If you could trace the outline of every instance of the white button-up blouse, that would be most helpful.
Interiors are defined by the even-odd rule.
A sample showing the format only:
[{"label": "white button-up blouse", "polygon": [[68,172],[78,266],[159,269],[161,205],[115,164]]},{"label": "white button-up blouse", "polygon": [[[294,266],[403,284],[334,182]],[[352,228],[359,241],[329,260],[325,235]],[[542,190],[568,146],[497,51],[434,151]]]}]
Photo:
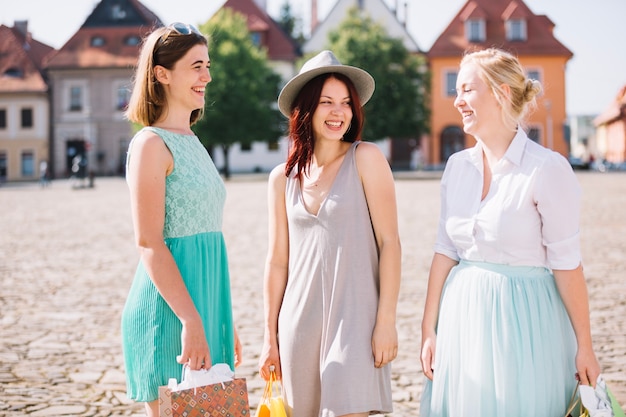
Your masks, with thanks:
[{"label": "white button-up blouse", "polygon": [[441,182],[441,211],[435,251],[455,260],[477,261],[520,266],[539,266],[554,269],[572,270],[578,267],[581,262],[579,235],[579,224],[581,191],[576,177],[568,161],[561,155],[530,140],[522,129],[518,128],[517,133],[502,159],[492,169],[492,181],[487,196],[481,201],[483,174],[482,147],[480,141],[472,148],[458,152],[449,158]]}]

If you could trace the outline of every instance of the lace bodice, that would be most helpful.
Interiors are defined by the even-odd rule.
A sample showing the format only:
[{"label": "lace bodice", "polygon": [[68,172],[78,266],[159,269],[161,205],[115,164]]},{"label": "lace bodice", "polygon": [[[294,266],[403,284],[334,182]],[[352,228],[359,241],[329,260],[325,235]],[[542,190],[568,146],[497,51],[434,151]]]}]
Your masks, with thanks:
[{"label": "lace bodice", "polygon": [[161,137],[172,154],[174,161],[174,169],[166,179],[164,238],[181,237],[206,232],[221,231],[223,209],[226,196],[226,190],[222,179],[207,151],[195,135],[184,135],[154,127],[147,127],[143,129],[152,130]]}]

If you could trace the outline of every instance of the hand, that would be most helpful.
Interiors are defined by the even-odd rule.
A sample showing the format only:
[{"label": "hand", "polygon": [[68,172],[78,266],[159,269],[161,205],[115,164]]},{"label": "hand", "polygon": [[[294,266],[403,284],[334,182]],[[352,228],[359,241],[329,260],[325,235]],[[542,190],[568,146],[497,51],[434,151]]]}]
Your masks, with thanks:
[{"label": "hand", "polygon": [[235,355],[234,360],[235,358],[235,367],[238,367],[242,362],[243,357],[242,356],[242,346],[236,329],[234,326],[234,339]]},{"label": "hand", "polygon": [[177,362],[181,364],[186,364],[191,370],[208,369],[212,366],[211,358],[209,349],[201,319],[199,319],[183,323],[181,335],[181,343],[182,347],[181,354],[177,358]]},{"label": "hand", "polygon": [[575,377],[584,385],[590,385],[594,387],[596,386],[597,379],[601,372],[600,366],[594,353],[591,347],[583,349],[579,348],[575,360],[577,372]]},{"label": "hand", "polygon": [[398,347],[398,339],[395,325],[383,325],[377,323],[374,329],[372,339],[372,350],[374,358],[374,364],[376,368],[380,368],[391,362],[397,357]]},{"label": "hand", "polygon": [[423,372],[426,377],[432,380],[434,375],[435,352],[436,342],[436,336],[434,332],[430,333],[432,334],[423,333],[423,337],[421,353],[420,358]]},{"label": "hand", "polygon": [[280,360],[279,351],[276,343],[270,343],[265,341],[263,345],[262,352],[259,359],[259,372],[262,378],[267,382],[270,378],[270,366],[274,366],[275,375],[278,380],[282,379],[281,365]]}]

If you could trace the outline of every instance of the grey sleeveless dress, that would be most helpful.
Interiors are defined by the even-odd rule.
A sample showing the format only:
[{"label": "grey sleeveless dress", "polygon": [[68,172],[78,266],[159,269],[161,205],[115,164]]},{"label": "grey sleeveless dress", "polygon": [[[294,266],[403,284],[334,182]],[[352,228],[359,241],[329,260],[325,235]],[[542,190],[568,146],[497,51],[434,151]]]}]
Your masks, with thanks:
[{"label": "grey sleeveless dress", "polygon": [[289,232],[289,273],[278,325],[284,393],[289,415],[293,417],[330,417],[359,412],[387,413],[392,411],[390,376],[390,364],[380,369],[374,367],[371,339],[376,318],[379,294],[378,252],[364,191],[357,170],[355,157],[358,142],[352,145],[346,154],[329,193],[317,215],[310,214],[304,206],[299,179],[292,174],[286,181],[286,204]]}]

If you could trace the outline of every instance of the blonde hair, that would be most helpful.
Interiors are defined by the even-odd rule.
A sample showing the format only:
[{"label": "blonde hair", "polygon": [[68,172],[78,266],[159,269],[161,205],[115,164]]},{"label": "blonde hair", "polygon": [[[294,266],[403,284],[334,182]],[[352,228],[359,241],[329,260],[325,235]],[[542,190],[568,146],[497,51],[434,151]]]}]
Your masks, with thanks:
[{"label": "blonde hair", "polygon": [[[527,78],[525,71],[517,58],[509,52],[494,48],[465,53],[459,66],[469,63],[475,64],[479,69],[481,78],[491,89],[494,96],[501,106],[502,110],[502,117],[504,122],[516,126],[521,123],[531,110],[536,107],[536,96],[542,92],[542,87],[539,81]],[[504,83],[511,89],[509,95],[502,87]]]},{"label": "blonde hair", "polygon": [[[157,65],[170,69],[194,46],[199,44],[208,45],[207,38],[199,33],[180,34],[172,27],[159,27],[154,30],[144,39],[133,79],[133,87],[125,115],[128,120],[145,126],[149,126],[156,122],[167,109],[165,90],[163,86],[157,81],[154,70]],[[190,122],[191,126],[202,117],[204,109],[197,109],[191,112]]]}]

